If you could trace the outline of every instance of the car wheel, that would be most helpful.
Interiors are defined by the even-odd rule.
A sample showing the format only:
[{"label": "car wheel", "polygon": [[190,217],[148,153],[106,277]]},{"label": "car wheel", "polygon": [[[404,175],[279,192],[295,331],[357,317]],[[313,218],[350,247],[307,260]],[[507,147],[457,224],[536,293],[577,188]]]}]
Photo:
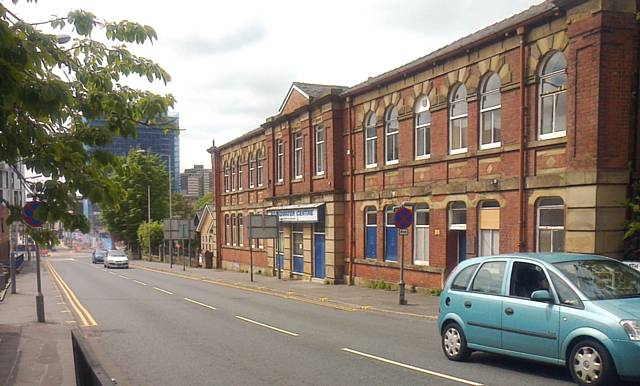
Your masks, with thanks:
[{"label": "car wheel", "polygon": [[597,386],[614,385],[617,381],[617,375],[613,360],[605,347],[597,341],[590,339],[586,339],[577,343],[573,348],[569,357],[570,359],[568,364],[573,380],[578,384],[582,386]]},{"label": "car wheel", "polygon": [[445,355],[449,360],[456,361],[465,361],[471,355],[471,351],[467,346],[467,342],[464,333],[458,324],[452,322],[445,325],[444,332],[442,335],[442,348]]}]

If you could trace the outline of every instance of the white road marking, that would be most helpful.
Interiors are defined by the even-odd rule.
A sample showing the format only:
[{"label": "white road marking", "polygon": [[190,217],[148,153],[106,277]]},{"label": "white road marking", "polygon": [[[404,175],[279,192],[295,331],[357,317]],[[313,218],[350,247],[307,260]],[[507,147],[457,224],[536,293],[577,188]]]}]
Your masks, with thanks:
[{"label": "white road marking", "polygon": [[299,336],[299,334],[288,331],[272,326],[263,323],[236,315],[235,317],[241,320],[257,325],[274,330],[275,331],[286,334],[292,336]]},{"label": "white road marking", "polygon": [[157,287],[153,287],[155,290],[171,295],[175,294],[171,292]]},{"label": "white road marking", "polygon": [[117,275],[113,272],[109,271],[107,272],[112,275]]},{"label": "white road marking", "polygon": [[217,308],[203,303],[197,301],[189,298],[184,297],[186,298],[182,298],[187,301],[213,310],[217,310]]},{"label": "white road marking", "polygon": [[124,275],[117,275],[120,277],[125,279],[129,279],[130,278]]},{"label": "white road marking", "polygon": [[134,279],[133,281],[141,285],[146,286],[148,285],[145,283]]},{"label": "white road marking", "polygon": [[340,350],[365,357],[401,367],[442,378],[458,382],[469,385],[476,386],[483,386],[483,384],[452,376],[421,368],[387,359],[354,350],[347,348],[343,348]]}]

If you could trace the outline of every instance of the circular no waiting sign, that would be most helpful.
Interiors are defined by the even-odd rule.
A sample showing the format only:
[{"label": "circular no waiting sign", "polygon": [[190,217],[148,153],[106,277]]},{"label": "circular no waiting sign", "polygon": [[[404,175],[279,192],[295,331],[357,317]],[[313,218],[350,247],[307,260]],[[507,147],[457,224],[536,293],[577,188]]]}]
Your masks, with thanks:
[{"label": "circular no waiting sign", "polygon": [[412,210],[406,207],[401,207],[396,210],[394,214],[395,222],[396,227],[400,229],[406,229],[410,227],[413,223],[413,214]]},{"label": "circular no waiting sign", "polygon": [[30,226],[36,228],[41,227],[43,223],[42,220],[35,218],[35,213],[37,209],[41,206],[41,203],[37,201],[33,201],[26,203],[24,207],[22,212],[24,221]]}]

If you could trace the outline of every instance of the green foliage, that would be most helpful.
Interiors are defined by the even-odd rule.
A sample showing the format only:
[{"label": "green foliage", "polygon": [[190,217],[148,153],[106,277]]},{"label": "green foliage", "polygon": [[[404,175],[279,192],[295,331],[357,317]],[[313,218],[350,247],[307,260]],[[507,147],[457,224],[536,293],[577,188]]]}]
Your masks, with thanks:
[{"label": "green foliage", "polygon": [[430,288],[426,290],[427,295],[436,296],[440,296],[442,292],[442,289],[438,288]]},{"label": "green foliage", "polygon": [[373,280],[368,283],[368,287],[374,289],[383,289],[389,291],[394,290],[394,288],[391,284],[386,282],[383,280]]},{"label": "green foliage", "polygon": [[201,197],[196,201],[194,207],[196,212],[202,209],[208,204],[212,204],[213,196],[212,198],[212,193],[209,193]]},{"label": "green foliage", "polygon": [[[79,10],[43,21],[25,21],[3,2],[0,6],[0,160],[15,168],[20,162],[46,181],[20,178],[35,199],[44,203],[35,215],[49,223],[60,221],[68,229],[88,230],[88,222],[76,205],[76,193],[102,206],[116,205],[123,191],[115,181],[107,177],[118,167],[114,157],[103,152],[89,152],[87,147],[108,144],[115,135],[136,135],[136,125],[145,124],[154,119],[163,120],[175,99],[170,95],[159,95],[129,87],[121,82],[124,77],[131,75],[166,83],[171,78],[159,65],[147,59],[132,54],[123,43],[143,44],[158,39],[153,28],[128,21],[112,22],[101,20],[91,13]],[[57,32],[70,35],[72,41],[65,43],[63,38],[38,29],[43,25],[47,25]],[[21,208],[13,206],[9,222],[20,221]],[[106,125],[96,128],[89,124],[97,119],[106,119]],[[108,44],[92,38],[102,33]],[[43,241],[52,237],[42,234]]]},{"label": "green foliage", "polygon": [[164,237],[163,228],[163,223],[160,221],[152,221],[151,223],[145,222],[139,225],[137,232],[138,240],[139,244],[145,252],[149,250],[149,231],[150,233],[151,241],[151,245],[155,247],[163,242]]},{"label": "green foliage", "polygon": [[176,192],[172,196],[172,212],[173,216],[178,218],[185,219],[191,219],[195,215],[195,211],[191,203],[186,197],[181,194]]},{"label": "green foliage", "polygon": [[148,188],[150,189],[151,205],[151,221],[158,221],[168,217],[168,195],[167,182],[169,177],[162,160],[159,156],[151,153],[143,153],[133,150],[125,157],[118,158],[120,161],[108,177],[122,189],[122,193],[112,205],[102,205],[101,220],[109,231],[119,236],[131,244],[136,244],[138,240],[137,232],[140,225],[148,219]]},{"label": "green foliage", "polygon": [[629,207],[631,214],[630,220],[627,224],[627,228],[624,237],[628,239],[638,236],[640,232],[640,184],[635,183],[632,190],[634,193],[632,199],[627,202],[627,206]]}]

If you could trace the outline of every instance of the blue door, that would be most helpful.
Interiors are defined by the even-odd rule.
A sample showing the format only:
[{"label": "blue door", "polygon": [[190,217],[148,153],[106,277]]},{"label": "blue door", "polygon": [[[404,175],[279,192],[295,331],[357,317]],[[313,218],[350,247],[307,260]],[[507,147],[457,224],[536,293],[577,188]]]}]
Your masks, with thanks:
[{"label": "blue door", "polygon": [[385,244],[385,261],[397,261],[398,245],[398,239],[397,228],[393,227],[386,227]]},{"label": "blue door", "polygon": [[458,239],[458,262],[462,262],[466,257],[466,231],[457,231]]},{"label": "blue door", "polygon": [[325,235],[317,233],[314,238],[314,278],[325,278]]},{"label": "blue door", "polygon": [[293,273],[300,273],[300,274],[304,273],[304,260],[303,256],[293,256]]}]

